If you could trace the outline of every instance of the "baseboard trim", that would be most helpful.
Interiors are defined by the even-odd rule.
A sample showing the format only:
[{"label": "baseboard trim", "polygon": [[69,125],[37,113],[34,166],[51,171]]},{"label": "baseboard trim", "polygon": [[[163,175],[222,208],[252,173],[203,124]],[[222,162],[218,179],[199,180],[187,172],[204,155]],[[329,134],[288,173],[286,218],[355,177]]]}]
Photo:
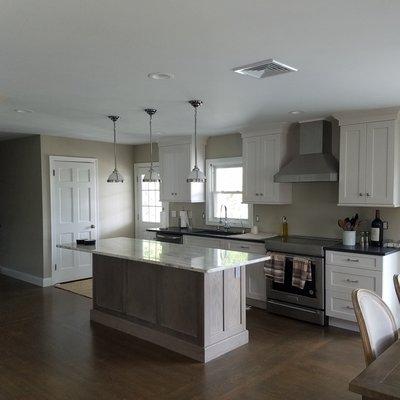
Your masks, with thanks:
[{"label": "baseboard trim", "polygon": [[249,298],[246,298],[246,304],[253,307],[262,309],[266,310],[266,302],[265,300],[261,300]]},{"label": "baseboard trim", "polygon": [[359,332],[358,324],[356,322],[344,320],[332,317],[329,317],[329,326],[331,326],[339,328],[356,332]]},{"label": "baseboard trim", "polygon": [[52,286],[53,285],[52,280],[52,278],[42,278],[16,270],[0,266],[0,273],[7,276],[20,280],[33,284],[37,286],[44,287]]},{"label": "baseboard trim", "polygon": [[172,336],[119,317],[94,309],[90,311],[91,321],[104,325],[131,335],[181,354],[200,362],[205,363],[223,355],[228,352],[246,344],[249,340],[249,335],[247,329],[235,335],[207,347],[203,347],[180,339]]}]

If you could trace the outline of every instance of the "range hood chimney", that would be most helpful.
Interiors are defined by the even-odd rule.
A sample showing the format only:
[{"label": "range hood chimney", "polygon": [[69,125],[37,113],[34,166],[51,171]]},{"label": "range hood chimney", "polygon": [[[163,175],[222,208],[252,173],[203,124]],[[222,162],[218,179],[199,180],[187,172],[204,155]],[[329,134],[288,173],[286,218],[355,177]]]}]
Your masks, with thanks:
[{"label": "range hood chimney", "polygon": [[275,182],[285,183],[306,182],[338,181],[338,162],[331,152],[332,146],[332,133],[331,122],[323,120],[308,122],[300,123],[300,145],[299,154],[279,171],[274,177]]}]

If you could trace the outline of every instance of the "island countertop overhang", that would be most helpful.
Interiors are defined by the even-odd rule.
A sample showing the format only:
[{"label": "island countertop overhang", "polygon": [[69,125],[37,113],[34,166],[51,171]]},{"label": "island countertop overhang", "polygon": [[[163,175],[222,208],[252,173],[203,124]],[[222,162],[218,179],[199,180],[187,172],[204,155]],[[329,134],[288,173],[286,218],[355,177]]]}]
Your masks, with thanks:
[{"label": "island countertop overhang", "polygon": [[123,259],[137,261],[169,267],[194,271],[201,273],[210,273],[239,267],[265,261],[269,259],[268,255],[229,250],[160,242],[152,240],[117,237],[118,238],[102,239],[98,240],[95,246],[76,245],[75,243],[57,245],[58,248],[76,251],[80,251],[94,254]]}]

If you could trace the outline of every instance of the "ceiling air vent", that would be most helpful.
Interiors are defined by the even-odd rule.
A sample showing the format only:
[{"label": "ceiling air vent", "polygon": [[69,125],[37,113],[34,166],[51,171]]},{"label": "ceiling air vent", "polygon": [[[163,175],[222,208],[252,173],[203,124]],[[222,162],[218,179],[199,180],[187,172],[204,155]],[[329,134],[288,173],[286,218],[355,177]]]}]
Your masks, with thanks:
[{"label": "ceiling air vent", "polygon": [[284,64],[273,59],[265,60],[251,64],[239,67],[233,69],[234,72],[244,75],[248,75],[255,78],[264,78],[284,73],[292,72],[296,72],[297,69]]}]

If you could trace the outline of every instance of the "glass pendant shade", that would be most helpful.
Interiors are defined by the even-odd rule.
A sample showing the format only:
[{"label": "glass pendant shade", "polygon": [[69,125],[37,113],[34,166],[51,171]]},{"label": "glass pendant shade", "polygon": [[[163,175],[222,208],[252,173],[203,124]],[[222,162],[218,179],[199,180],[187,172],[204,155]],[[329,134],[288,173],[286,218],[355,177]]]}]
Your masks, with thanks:
[{"label": "glass pendant shade", "polygon": [[154,114],[155,114],[157,110],[148,108],[144,110],[149,116],[149,122],[150,144],[150,167],[149,169],[145,174],[142,180],[144,182],[161,182],[160,174],[156,171],[154,170],[153,165],[153,153],[152,132],[152,118]]},{"label": "glass pendant shade", "polygon": [[152,168],[149,168],[149,169],[145,174],[142,180],[144,182],[159,182],[161,181],[160,174]]},{"label": "glass pendant shade", "polygon": [[113,121],[114,131],[114,169],[110,175],[107,180],[108,183],[123,183],[124,179],[120,172],[118,171],[117,166],[116,144],[116,122],[119,118],[119,116],[114,116],[112,115],[107,117]]},{"label": "glass pendant shade", "polygon": [[206,177],[204,173],[196,166],[195,166],[189,174],[187,180],[188,183],[196,182],[199,183],[206,182]]},{"label": "glass pendant shade", "polygon": [[206,182],[206,177],[204,173],[198,168],[197,161],[197,108],[203,104],[204,103],[200,100],[192,100],[188,102],[194,107],[195,111],[194,132],[195,157],[195,164],[192,170],[189,174],[187,178],[187,182],[190,183],[196,182],[197,183],[202,183]]},{"label": "glass pendant shade", "polygon": [[110,175],[107,180],[108,183],[123,183],[124,179],[122,175],[121,175],[117,169],[114,169],[112,173]]}]

